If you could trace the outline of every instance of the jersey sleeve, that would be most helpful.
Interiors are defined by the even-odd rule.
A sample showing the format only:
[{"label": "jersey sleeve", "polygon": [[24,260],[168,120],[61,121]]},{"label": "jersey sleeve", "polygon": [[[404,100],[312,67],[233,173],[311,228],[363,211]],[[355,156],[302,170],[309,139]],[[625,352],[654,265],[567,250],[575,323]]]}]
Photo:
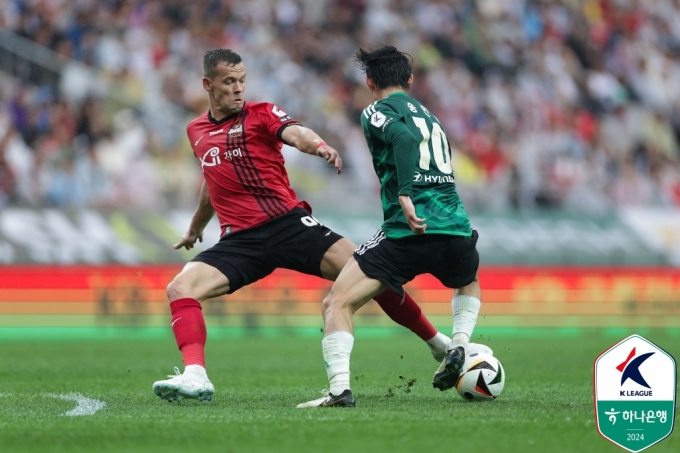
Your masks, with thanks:
[{"label": "jersey sleeve", "polygon": [[364,131],[367,136],[371,136],[385,142],[386,140],[386,132],[391,123],[400,121],[404,122],[404,116],[400,113],[392,106],[384,102],[379,102],[369,105],[362,113],[361,120]]},{"label": "jersey sleeve", "polygon": [[196,156],[195,145],[194,143],[196,139],[195,136],[196,135],[195,131],[194,122],[192,121],[187,125],[186,129],[186,133],[189,144],[195,156]]},{"label": "jersey sleeve", "polygon": [[300,125],[300,122],[294,119],[285,112],[285,111],[275,104],[265,103],[259,114],[261,125],[270,137],[281,142],[281,134],[286,127],[293,125]]}]

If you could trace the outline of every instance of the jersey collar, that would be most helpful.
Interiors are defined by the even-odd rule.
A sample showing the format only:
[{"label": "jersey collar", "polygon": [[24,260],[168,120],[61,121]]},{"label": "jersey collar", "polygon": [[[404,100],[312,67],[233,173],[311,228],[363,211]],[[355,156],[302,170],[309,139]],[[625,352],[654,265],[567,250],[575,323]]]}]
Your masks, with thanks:
[{"label": "jersey collar", "polygon": [[387,95],[384,99],[387,98],[394,96],[407,96],[407,93],[406,93],[402,91],[396,91],[398,92],[394,92]]},{"label": "jersey collar", "polygon": [[243,108],[240,112],[235,113],[225,117],[220,120],[219,121],[214,119],[212,115],[210,110],[208,110],[208,120],[212,123],[216,125],[220,125],[225,123],[227,121],[234,118],[235,117],[245,109],[246,103],[244,103]]}]

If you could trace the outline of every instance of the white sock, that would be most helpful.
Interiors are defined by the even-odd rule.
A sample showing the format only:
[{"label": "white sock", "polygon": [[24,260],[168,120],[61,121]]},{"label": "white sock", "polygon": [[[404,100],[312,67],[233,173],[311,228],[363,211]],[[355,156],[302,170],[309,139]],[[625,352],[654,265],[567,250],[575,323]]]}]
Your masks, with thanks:
[{"label": "white sock", "polygon": [[481,305],[481,301],[477,297],[462,295],[457,295],[452,299],[453,319],[453,331],[450,344],[448,348],[451,349],[460,346],[466,347],[472,335]]},{"label": "white sock", "polygon": [[435,336],[426,342],[433,350],[437,351],[441,351],[446,349],[451,340],[447,335],[437,332]]},{"label": "white sock", "polygon": [[201,376],[207,378],[207,372],[205,368],[200,365],[199,365],[193,364],[195,365],[187,365],[185,368],[184,373],[188,373],[200,375]]},{"label": "white sock", "polygon": [[344,331],[336,331],[324,336],[322,343],[323,355],[330,386],[330,392],[334,395],[338,395],[350,388],[350,356],[353,346],[354,338],[351,333]]}]

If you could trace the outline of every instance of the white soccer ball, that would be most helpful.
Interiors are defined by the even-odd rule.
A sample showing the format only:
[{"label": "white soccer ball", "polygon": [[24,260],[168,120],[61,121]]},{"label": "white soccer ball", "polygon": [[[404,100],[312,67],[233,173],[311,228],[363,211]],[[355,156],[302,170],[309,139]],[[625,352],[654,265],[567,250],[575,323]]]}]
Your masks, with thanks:
[{"label": "white soccer ball", "polygon": [[457,392],[465,399],[470,401],[477,400],[492,400],[498,397],[501,393],[504,387],[506,377],[505,372],[499,360],[491,355],[483,353],[472,353],[467,355],[461,375],[456,385]]}]

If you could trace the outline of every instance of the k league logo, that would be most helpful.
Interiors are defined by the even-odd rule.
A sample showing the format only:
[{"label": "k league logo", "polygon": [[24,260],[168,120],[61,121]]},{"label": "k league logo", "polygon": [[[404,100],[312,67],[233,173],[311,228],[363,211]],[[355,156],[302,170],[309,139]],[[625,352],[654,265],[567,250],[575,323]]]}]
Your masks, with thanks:
[{"label": "k league logo", "polygon": [[378,127],[382,126],[385,122],[386,120],[386,116],[382,113],[380,112],[376,112],[371,115],[370,121],[373,126]]},{"label": "k league logo", "polygon": [[620,396],[652,396],[651,388],[642,375],[640,371],[640,366],[656,352],[649,352],[638,356],[633,359],[636,353],[636,348],[633,347],[625,361],[618,365],[616,369],[622,373],[621,380],[621,387],[629,379],[639,385],[651,390],[648,392],[627,392],[623,390],[620,391]]},{"label": "k league logo", "polygon": [[676,380],[677,372],[676,363],[673,357],[655,344],[638,335],[632,335],[603,352],[596,360],[594,366],[594,378],[595,412],[598,430],[603,437],[617,445],[631,452],[638,452],[647,448],[662,440],[672,432],[674,421],[676,398]]}]

